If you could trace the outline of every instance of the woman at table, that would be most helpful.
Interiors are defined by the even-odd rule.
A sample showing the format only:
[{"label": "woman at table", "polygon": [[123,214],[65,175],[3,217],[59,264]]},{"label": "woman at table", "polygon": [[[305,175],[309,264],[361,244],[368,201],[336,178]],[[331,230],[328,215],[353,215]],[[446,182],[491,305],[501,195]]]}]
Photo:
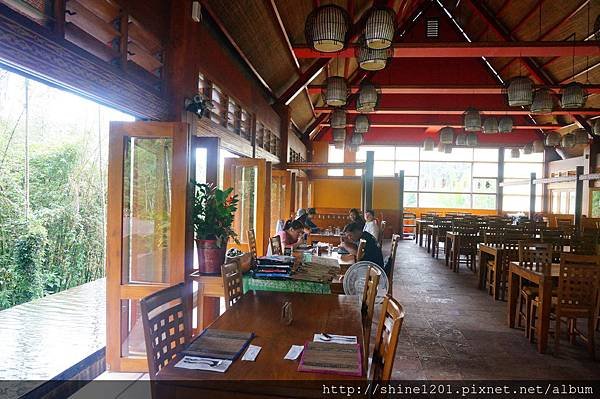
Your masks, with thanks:
[{"label": "woman at table", "polygon": [[356,223],[350,223],[344,227],[343,233],[341,239],[341,246],[347,250],[350,254],[357,255],[358,243],[363,238],[366,242],[364,254],[362,261],[369,261],[375,263],[383,268],[384,264],[382,252],[377,242],[371,234],[362,230],[362,226]]},{"label": "woman at table", "polygon": [[351,223],[355,223],[361,226],[361,230],[364,228],[365,224],[365,220],[362,216],[359,210],[355,208],[352,208],[349,212],[349,218],[351,222]]},{"label": "woman at table", "polygon": [[303,223],[305,227],[305,231],[308,233],[315,233],[319,232],[319,227],[311,220],[316,214],[315,208],[310,208],[306,209],[302,208],[297,211],[296,220],[297,220]]},{"label": "woman at table", "polygon": [[294,249],[301,245],[305,243],[304,236],[304,227],[303,223],[298,220],[288,220],[285,224],[283,230],[278,233],[281,239],[281,243],[283,248],[290,248]]},{"label": "woman at table", "polygon": [[380,229],[373,210],[367,210],[364,215],[366,220],[366,222],[363,231],[370,233],[377,241],[380,233]]}]

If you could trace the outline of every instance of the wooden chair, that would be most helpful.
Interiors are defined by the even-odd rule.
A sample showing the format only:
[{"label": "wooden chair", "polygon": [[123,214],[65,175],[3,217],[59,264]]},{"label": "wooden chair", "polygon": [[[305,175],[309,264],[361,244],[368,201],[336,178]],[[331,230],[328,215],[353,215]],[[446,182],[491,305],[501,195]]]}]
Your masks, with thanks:
[{"label": "wooden chair", "polygon": [[253,229],[249,229],[251,230],[248,230],[248,239],[249,251],[251,255],[251,266],[252,268],[256,267],[257,263],[257,252],[256,237],[255,232]]},{"label": "wooden chair", "polygon": [[371,367],[372,375],[371,380],[375,382],[386,381],[390,381],[399,336],[405,314],[402,306],[390,295],[386,295],[382,307],[380,320],[378,326],[373,354]]},{"label": "wooden chair", "polygon": [[496,260],[487,264],[488,274],[486,283],[490,295],[492,295],[495,299],[504,301],[506,297],[508,286],[508,275],[510,263],[519,259],[519,245],[512,243],[505,243],[498,251],[498,255]]},{"label": "wooden chair", "polygon": [[584,233],[574,236],[570,241],[570,251],[572,254],[583,255],[598,255],[598,239],[595,233],[588,234]]},{"label": "wooden chair", "polygon": [[366,241],[365,239],[360,239],[359,244],[357,248],[356,259],[357,262],[362,260],[364,256],[365,251]]},{"label": "wooden chair", "polygon": [[283,253],[281,239],[282,238],[278,235],[275,236],[270,238],[271,254],[274,255],[282,255]]},{"label": "wooden chair", "polygon": [[[551,313],[555,321],[555,354],[559,352],[561,324],[564,317],[566,319],[572,342],[579,335],[587,344],[587,349],[593,359],[595,355],[595,326],[597,315],[597,300],[600,287],[600,256],[577,255],[565,253],[561,256],[560,271],[556,299],[552,303]],[[529,325],[530,337],[534,337],[536,312],[540,302],[536,297],[531,304],[531,320]],[[587,336],[579,331],[576,326],[577,319],[588,319]]]},{"label": "wooden chair", "polygon": [[397,250],[401,237],[400,235],[394,234],[392,237],[391,251],[387,263],[386,267],[386,271],[388,279],[388,294],[392,296],[393,288],[393,283],[394,269]]},{"label": "wooden chair", "polygon": [[[432,239],[432,257],[439,258],[439,253],[440,243],[443,242],[445,243],[446,233],[452,229],[452,220],[446,217],[444,218],[439,218],[434,222],[437,226],[437,230],[435,235]],[[444,253],[448,250],[444,245]]]},{"label": "wooden chair", "polygon": [[239,268],[238,263],[232,262],[234,263],[228,263],[221,266],[221,270],[223,282],[225,305],[227,310],[243,296],[243,278],[241,270]]},{"label": "wooden chair", "polygon": [[378,243],[381,248],[382,244],[387,223],[385,220],[382,220],[380,227],[378,239]]},{"label": "wooden chair", "polygon": [[[455,245],[452,246],[451,251],[452,267],[454,272],[459,272],[459,266],[461,261],[465,263],[469,269],[475,272],[476,270],[476,258],[478,250],[478,244],[480,240],[480,236],[478,231],[473,229],[469,230],[465,229],[461,231],[455,239]],[[461,259],[461,256],[465,258]]]},{"label": "wooden chair", "polygon": [[361,305],[361,310],[363,329],[364,342],[363,343],[363,351],[365,363],[363,364],[367,365],[368,359],[371,329],[375,304],[375,300],[377,295],[377,291],[381,275],[380,269],[370,266],[368,269],[365,281],[365,287],[364,287]]},{"label": "wooden chair", "polygon": [[[519,244],[519,262],[521,266],[537,272],[549,272],[552,262],[552,245],[547,243],[528,242],[522,241]],[[519,292],[519,297],[518,301],[519,305],[517,319],[517,326],[520,327],[522,326],[521,322],[524,321],[525,332],[528,339],[530,331],[529,327],[531,319],[531,302],[538,292],[538,288],[526,285],[521,285]]]},{"label": "wooden chair", "polygon": [[176,355],[188,345],[191,340],[191,318],[186,316],[188,311],[184,302],[184,282],[147,296],[140,301],[141,313],[144,332],[149,373],[151,379],[155,378],[157,373],[171,362]]}]

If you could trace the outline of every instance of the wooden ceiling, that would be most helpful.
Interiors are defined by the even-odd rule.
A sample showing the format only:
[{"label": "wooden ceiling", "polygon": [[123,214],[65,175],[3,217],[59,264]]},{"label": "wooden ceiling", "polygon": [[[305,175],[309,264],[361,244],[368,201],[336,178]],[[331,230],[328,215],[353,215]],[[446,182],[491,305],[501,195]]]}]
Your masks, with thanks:
[{"label": "wooden ceiling", "polygon": [[[341,0],[329,1],[307,0],[203,0],[203,6],[219,26],[275,101],[289,102],[293,121],[305,134],[316,133],[323,128],[327,118],[318,111],[323,105],[321,96],[315,86],[322,84],[328,75],[346,76],[351,83],[357,84],[368,75],[358,69],[354,58],[313,59],[295,57],[293,46],[305,45],[304,28],[306,17],[319,4],[335,3],[348,10],[357,28],[364,22],[364,17],[373,4],[373,0]],[[465,34],[473,42],[519,42],[585,40],[593,40],[594,21],[600,13],[600,0],[399,0],[375,1],[393,7],[397,15],[397,43],[430,42],[419,32],[426,16],[436,15],[454,31],[440,36],[438,42],[466,42]],[[492,70],[496,71],[503,83],[518,75],[529,76],[536,85],[560,85],[575,80],[582,83],[600,84],[600,52],[595,55],[574,57],[568,56],[537,58],[526,57],[508,58],[488,58],[489,67],[480,59],[455,59],[451,62],[457,70],[479,68],[480,81],[472,82],[466,73],[450,83],[457,84],[477,83],[500,87],[501,83]],[[423,88],[440,83],[440,69],[422,59],[394,59],[386,69],[367,76],[374,81],[398,84],[420,83]],[[538,115],[524,118],[518,124],[565,125],[564,132],[577,127],[574,123],[586,125],[594,115]],[[409,79],[403,80],[406,61],[430,66],[426,71],[418,71],[422,82],[413,82]],[[383,94],[388,104],[392,103],[398,107],[411,108],[410,95]],[[482,104],[506,103],[505,93],[482,95]],[[600,96],[597,89],[588,99],[586,108],[600,109]],[[390,122],[400,125],[410,124],[415,116],[395,115]],[[436,120],[430,122],[433,127],[444,122]],[[427,124],[426,120],[412,122],[416,125]],[[432,129],[418,128],[428,133]],[[309,82],[312,90],[305,89]],[[431,98],[441,97],[430,93]],[[447,61],[438,59],[439,64]]]}]

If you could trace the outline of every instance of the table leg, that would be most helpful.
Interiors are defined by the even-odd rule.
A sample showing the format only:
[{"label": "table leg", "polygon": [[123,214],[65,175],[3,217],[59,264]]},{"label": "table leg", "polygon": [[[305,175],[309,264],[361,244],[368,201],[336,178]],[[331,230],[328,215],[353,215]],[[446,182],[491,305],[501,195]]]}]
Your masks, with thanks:
[{"label": "table leg", "polygon": [[450,240],[447,235],[445,238],[445,250],[444,248],[445,256],[445,262],[447,268],[449,266],[449,262],[451,250],[451,240]]},{"label": "table leg", "polygon": [[540,308],[540,313],[536,323],[537,345],[539,353],[544,353],[547,347],[548,335],[550,320],[550,312],[552,296],[552,282],[551,278],[542,278],[539,287],[539,296],[541,301]]},{"label": "table leg", "polygon": [[415,244],[419,245],[420,228],[420,223],[417,222],[415,228]]},{"label": "table leg", "polygon": [[485,288],[485,284],[487,272],[487,262],[488,254],[484,252],[480,251],[479,252],[479,270],[478,289],[482,290],[483,289]]},{"label": "table leg", "polygon": [[420,224],[419,229],[419,246],[422,247],[423,245],[423,226],[424,225]]},{"label": "table leg", "polygon": [[517,301],[519,293],[519,276],[512,272],[512,267],[508,273],[508,324],[510,328],[514,328],[516,315]]},{"label": "table leg", "polygon": [[199,301],[199,306],[201,305],[202,312],[202,316],[201,320],[200,329],[202,329],[206,327],[219,317],[220,311],[220,297],[212,297],[203,295]]}]

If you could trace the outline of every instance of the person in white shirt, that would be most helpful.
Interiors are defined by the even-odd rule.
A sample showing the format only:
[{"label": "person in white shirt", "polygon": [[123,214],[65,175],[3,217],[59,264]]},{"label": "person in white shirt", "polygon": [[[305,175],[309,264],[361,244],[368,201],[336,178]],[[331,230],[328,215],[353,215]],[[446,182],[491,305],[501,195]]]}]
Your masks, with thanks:
[{"label": "person in white shirt", "polygon": [[377,241],[379,238],[379,233],[380,231],[379,226],[376,220],[375,219],[375,215],[373,210],[368,210],[366,211],[365,211],[364,215],[366,222],[364,226],[363,231],[370,233]]}]

